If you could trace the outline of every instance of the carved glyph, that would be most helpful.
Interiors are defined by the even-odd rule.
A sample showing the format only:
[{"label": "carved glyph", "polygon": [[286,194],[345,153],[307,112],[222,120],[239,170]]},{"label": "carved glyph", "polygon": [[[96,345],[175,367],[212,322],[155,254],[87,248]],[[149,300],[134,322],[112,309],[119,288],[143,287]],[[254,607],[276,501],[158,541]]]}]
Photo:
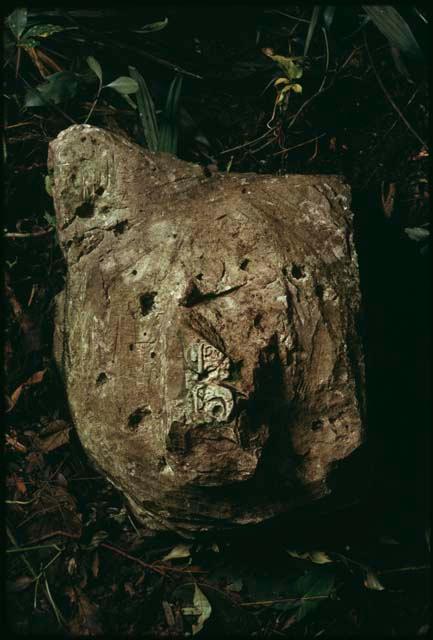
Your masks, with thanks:
[{"label": "carved glyph", "polygon": [[185,353],[186,361],[185,381],[188,392],[188,411],[206,422],[223,422],[228,420],[233,409],[234,404],[232,391],[219,383],[229,378],[230,360],[216,348],[204,341],[199,341],[189,346]]}]

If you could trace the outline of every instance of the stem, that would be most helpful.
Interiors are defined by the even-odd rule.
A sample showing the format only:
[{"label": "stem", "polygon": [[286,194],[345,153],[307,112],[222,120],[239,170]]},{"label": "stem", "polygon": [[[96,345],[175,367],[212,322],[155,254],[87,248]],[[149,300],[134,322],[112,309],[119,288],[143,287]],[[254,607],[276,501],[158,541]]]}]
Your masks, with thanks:
[{"label": "stem", "polygon": [[5,553],[19,553],[43,549],[54,548],[61,553],[61,549],[55,544],[48,544],[46,545],[39,545],[24,547],[15,547],[11,549],[7,549]]},{"label": "stem", "polygon": [[413,128],[401,111],[392,98],[384,85],[382,80],[380,77],[373,60],[370,50],[368,46],[367,40],[365,32],[363,33],[365,45],[373,71],[380,86],[383,92],[390,103],[399,116],[406,125],[409,130],[426,149],[428,149],[428,145],[418,134]]},{"label": "stem", "polygon": [[102,83],[99,79],[99,87],[94,101],[86,118],[84,122],[84,124],[86,124],[90,118],[97,103],[99,99],[102,89]]},{"label": "stem", "polygon": [[[38,577],[35,570],[34,570],[32,566],[25,556],[23,556],[22,559],[33,576],[37,581]],[[10,527],[6,527],[7,535],[13,545],[19,550],[19,546],[9,528]]]}]

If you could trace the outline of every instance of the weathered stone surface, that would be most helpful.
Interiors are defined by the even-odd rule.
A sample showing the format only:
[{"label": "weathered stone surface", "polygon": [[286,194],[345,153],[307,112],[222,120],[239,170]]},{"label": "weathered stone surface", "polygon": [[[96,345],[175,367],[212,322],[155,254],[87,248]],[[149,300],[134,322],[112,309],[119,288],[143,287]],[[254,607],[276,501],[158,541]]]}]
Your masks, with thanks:
[{"label": "weathered stone surface", "polygon": [[348,187],[336,176],[225,174],[205,177],[200,167],[163,154],[153,154],[103,130],[84,125],[70,127],[51,143],[49,158],[60,243],[68,265],[67,284],[57,303],[55,358],[63,373],[73,419],[86,452],[111,481],[124,492],[138,518],[154,529],[174,529],[182,533],[262,520],[330,493],[328,477],[336,463],[348,457],[363,441],[364,399],[363,359],[356,324],[360,301]]}]

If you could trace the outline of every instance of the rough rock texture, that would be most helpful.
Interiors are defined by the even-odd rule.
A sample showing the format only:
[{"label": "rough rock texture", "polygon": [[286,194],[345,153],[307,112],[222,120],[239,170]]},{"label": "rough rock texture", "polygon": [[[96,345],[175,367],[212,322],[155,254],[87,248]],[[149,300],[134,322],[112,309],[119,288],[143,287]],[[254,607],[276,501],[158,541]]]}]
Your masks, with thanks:
[{"label": "rough rock texture", "polygon": [[50,145],[49,160],[60,242],[68,267],[66,288],[58,298],[55,343],[55,358],[63,373],[72,415],[85,450],[107,477],[124,492],[138,518],[153,529],[173,529],[187,536],[195,531],[259,521],[330,493],[329,476],[334,464],[348,457],[363,442],[364,394],[363,358],[356,323],[360,302],[348,188],[337,176],[226,174],[205,177],[200,167],[166,155],[148,152],[106,131],[85,125],[69,127]]}]

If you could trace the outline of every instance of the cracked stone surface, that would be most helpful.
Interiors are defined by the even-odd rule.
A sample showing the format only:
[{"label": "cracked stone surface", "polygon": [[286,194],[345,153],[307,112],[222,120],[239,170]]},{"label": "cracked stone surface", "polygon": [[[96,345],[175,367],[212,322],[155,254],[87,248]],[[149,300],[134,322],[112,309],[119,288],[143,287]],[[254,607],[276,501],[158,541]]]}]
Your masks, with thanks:
[{"label": "cracked stone surface", "polygon": [[101,471],[125,494],[137,518],[154,530],[173,529],[188,537],[198,531],[260,521],[323,497],[331,492],[330,472],[358,448],[364,439],[364,371],[361,341],[356,327],[360,304],[357,257],[353,243],[349,188],[336,176],[221,174],[205,177],[201,168],[165,154],[151,153],[118,136],[91,126],[78,124],[64,131],[50,144],[49,161],[59,241],[67,263],[67,281],[57,300],[54,348],[56,362],[63,375],[73,420],[85,451]]}]

